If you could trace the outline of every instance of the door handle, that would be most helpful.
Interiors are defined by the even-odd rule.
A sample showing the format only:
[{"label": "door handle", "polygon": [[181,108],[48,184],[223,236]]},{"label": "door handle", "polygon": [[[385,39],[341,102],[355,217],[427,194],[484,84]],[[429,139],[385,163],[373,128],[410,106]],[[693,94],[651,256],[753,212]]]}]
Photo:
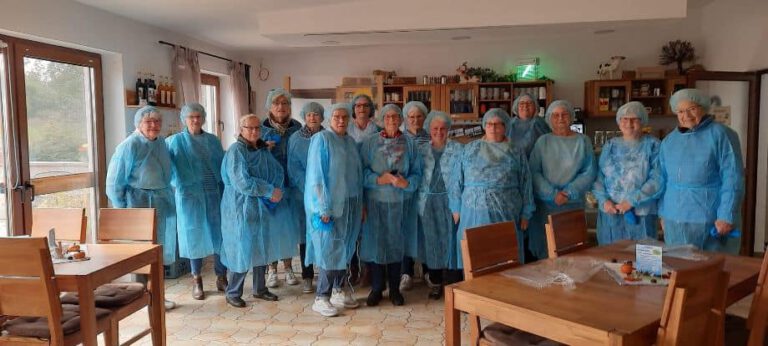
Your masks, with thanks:
[{"label": "door handle", "polygon": [[31,194],[30,201],[34,201],[35,197],[35,190],[34,185],[33,185],[29,181],[25,182],[23,186],[24,190],[23,190],[26,194],[26,192],[31,190]]}]

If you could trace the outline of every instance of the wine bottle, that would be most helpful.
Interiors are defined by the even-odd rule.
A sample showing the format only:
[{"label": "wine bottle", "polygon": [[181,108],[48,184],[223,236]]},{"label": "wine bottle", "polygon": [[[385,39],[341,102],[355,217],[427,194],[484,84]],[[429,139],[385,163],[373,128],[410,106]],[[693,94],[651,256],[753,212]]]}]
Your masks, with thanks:
[{"label": "wine bottle", "polygon": [[177,106],[176,91],[175,84],[172,78],[170,79],[169,80],[169,89],[168,91],[170,96],[169,101],[169,106],[172,107],[176,108]]},{"label": "wine bottle", "polygon": [[167,97],[167,86],[165,80],[166,77],[162,76],[160,78],[160,83],[158,87],[158,91],[160,95],[160,105],[163,106],[168,106]]},{"label": "wine bottle", "polygon": [[138,105],[146,104],[146,97],[144,93],[144,84],[141,77],[142,73],[138,71],[138,77],[135,86],[135,97],[133,101],[133,104]]},{"label": "wine bottle", "polygon": [[157,104],[157,97],[156,90],[157,92],[156,85],[154,79],[154,75],[150,74],[149,84],[147,88],[147,92],[148,104],[152,106],[156,106]]},{"label": "wine bottle", "polygon": [[143,93],[144,101],[141,106],[146,106],[149,102],[149,92],[148,94],[149,86],[149,73],[143,73],[144,77],[143,82]]}]

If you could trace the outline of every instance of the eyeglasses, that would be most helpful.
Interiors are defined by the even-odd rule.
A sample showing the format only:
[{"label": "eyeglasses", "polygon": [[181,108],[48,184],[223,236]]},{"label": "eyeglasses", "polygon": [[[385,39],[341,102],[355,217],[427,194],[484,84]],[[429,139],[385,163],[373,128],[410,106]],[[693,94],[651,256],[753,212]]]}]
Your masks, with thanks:
[{"label": "eyeglasses", "polygon": [[529,101],[522,101],[517,104],[519,105],[527,106],[531,105],[534,105],[534,103]]},{"label": "eyeglasses", "polygon": [[160,124],[161,122],[161,120],[160,119],[146,118],[142,120],[142,123],[153,124]]},{"label": "eyeglasses", "polygon": [[623,117],[619,119],[621,120],[619,121],[626,122],[641,122],[641,119],[637,117]]},{"label": "eyeglasses", "polygon": [[484,125],[487,127],[497,127],[504,126],[506,125],[502,122],[488,122]]},{"label": "eyeglasses", "polygon": [[260,131],[261,129],[261,127],[259,126],[252,127],[248,126],[242,126],[240,127],[248,131]]},{"label": "eyeglasses", "polygon": [[290,105],[290,103],[283,101],[285,102],[273,102],[272,105],[275,106],[286,106]]},{"label": "eyeglasses", "polygon": [[370,108],[371,106],[367,103],[363,104],[355,104],[354,107],[357,108]]},{"label": "eyeglasses", "polygon": [[677,109],[676,114],[681,115],[688,114],[692,114],[697,113],[700,108],[699,106],[692,106],[690,107],[682,110],[678,110]]}]

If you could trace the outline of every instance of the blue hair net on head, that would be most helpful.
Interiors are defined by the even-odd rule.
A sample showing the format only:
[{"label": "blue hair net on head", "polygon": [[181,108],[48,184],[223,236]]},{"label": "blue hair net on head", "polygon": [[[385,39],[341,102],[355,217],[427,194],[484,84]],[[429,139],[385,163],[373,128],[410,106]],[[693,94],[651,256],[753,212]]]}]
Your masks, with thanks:
[{"label": "blue hair net on head", "polygon": [[430,128],[432,120],[440,119],[444,121],[449,129],[451,128],[452,124],[452,120],[450,116],[445,112],[432,110],[427,116],[426,120],[424,124],[424,128],[428,135],[430,132]]},{"label": "blue hair net on head", "polygon": [[347,111],[347,115],[350,116],[352,115],[351,104],[347,103],[334,103],[330,108],[326,109],[325,118],[329,120],[332,116],[334,111],[341,109]]},{"label": "blue hair net on head", "polygon": [[309,102],[303,106],[300,113],[301,119],[306,120],[306,115],[310,113],[315,113],[320,115],[321,117],[321,121],[324,120],[324,110],[323,106],[316,102]]},{"label": "blue hair net on head", "polygon": [[426,117],[427,116],[429,112],[425,104],[419,101],[411,101],[407,103],[406,103],[403,108],[403,112],[402,112],[404,117],[407,117],[410,111],[415,107],[420,110],[422,114]]},{"label": "blue hair net on head", "polygon": [[[527,98],[527,99],[533,103],[534,103],[535,108],[538,108],[535,100],[530,94],[526,93],[522,93],[514,100],[512,106],[512,110],[511,110],[514,115],[518,115],[519,103],[522,100]],[[537,111],[535,109],[534,111],[534,116]]]},{"label": "blue hair net on head", "polygon": [[570,121],[573,122],[575,118],[575,114],[574,112],[573,105],[569,102],[565,100],[556,100],[551,103],[548,107],[545,114],[545,118],[547,123],[551,128],[551,115],[554,110],[559,107],[565,108],[568,112],[570,116]]},{"label": "blue hair net on head", "polygon": [[158,116],[158,118],[162,119],[162,115],[158,109],[159,108],[157,108],[153,106],[144,106],[137,111],[134,116],[134,124],[136,128],[138,128],[140,123],[141,123],[142,118],[143,118],[151,113],[156,113]]},{"label": "blue hair net on head", "polygon": [[648,121],[648,115],[644,105],[640,102],[636,101],[631,101],[621,106],[618,110],[616,114],[616,119],[617,125],[622,117],[630,117],[634,116],[640,118],[642,125],[647,125]]},{"label": "blue hair net on head", "polygon": [[354,118],[355,117],[354,108],[355,105],[360,98],[362,98],[366,100],[369,106],[370,118],[373,118],[375,113],[376,107],[376,106],[370,96],[369,96],[365,94],[358,94],[352,99],[351,103],[350,108],[353,111],[350,115]]},{"label": "blue hair net on head", "polygon": [[274,100],[281,96],[282,96],[286,97],[288,104],[289,102],[290,105],[292,96],[291,95],[288,91],[282,88],[278,88],[270,90],[265,101],[265,108],[268,112],[271,106],[274,101]]},{"label": "blue hair net on head", "polygon": [[192,102],[194,103],[188,103],[183,106],[180,112],[180,120],[183,126],[186,118],[190,116],[190,114],[196,112],[200,114],[204,123],[207,115],[204,108],[201,104]]},{"label": "blue hair net on head", "polygon": [[499,118],[502,120],[505,126],[505,129],[509,129],[511,124],[511,118],[509,114],[504,110],[500,108],[492,108],[485,113],[482,119],[482,128],[485,129],[487,122],[494,117]]},{"label": "blue hair net on head", "polygon": [[402,111],[400,107],[394,104],[388,104],[383,107],[382,108],[376,116],[377,123],[378,122],[379,122],[383,124],[385,114],[393,110],[397,112],[400,117],[401,120],[403,120],[403,116]]},{"label": "blue hair net on head", "polygon": [[700,106],[704,109],[705,113],[708,113],[711,105],[710,98],[699,89],[688,88],[686,89],[682,89],[674,93],[671,97],[669,102],[672,112],[676,112],[678,103],[685,100],[690,101]]}]

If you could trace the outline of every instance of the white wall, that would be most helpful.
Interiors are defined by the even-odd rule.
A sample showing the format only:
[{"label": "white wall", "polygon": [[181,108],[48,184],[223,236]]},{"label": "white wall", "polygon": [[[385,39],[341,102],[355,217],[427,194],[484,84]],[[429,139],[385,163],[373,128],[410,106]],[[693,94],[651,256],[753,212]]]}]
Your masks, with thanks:
[{"label": "white wall", "polygon": [[[768,68],[768,0],[719,0],[706,4],[702,10],[701,30],[704,48],[704,66],[711,70],[734,71],[750,71]],[[762,251],[768,227],[768,204],[767,200],[768,190],[765,177],[768,173],[768,135],[768,82],[768,78],[763,78],[763,87],[761,93],[762,102],[760,114],[760,135],[758,149],[757,198],[755,228],[755,251]]]},{"label": "white wall", "polygon": [[544,34],[539,37],[510,37],[503,40],[482,42],[468,41],[414,45],[339,48],[299,49],[289,52],[255,55],[248,60],[253,63],[263,59],[265,66],[271,70],[270,80],[256,84],[259,101],[259,111],[263,112],[263,99],[267,90],[281,85],[283,76],[291,75],[293,88],[327,88],[339,85],[343,76],[369,76],[374,69],[395,70],[400,76],[452,75],[460,64],[466,60],[470,66],[485,66],[505,74],[513,69],[518,59],[535,56],[540,58],[541,69],[546,76],[555,80],[555,97],[569,99],[577,105],[583,104],[583,88],[585,80],[596,79],[596,67],[613,55],[623,55],[627,57],[622,68],[633,69],[638,66],[657,66],[659,52],[662,45],[671,40],[678,39],[691,40],[695,46],[700,46],[701,38],[698,12],[692,11],[687,19],[668,21],[660,21],[656,24],[639,27],[623,27],[612,34],[595,35],[591,32],[560,32],[556,34]]},{"label": "white wall", "polygon": [[[229,53],[213,45],[118,16],[113,14],[68,0],[0,0],[0,33],[95,52],[102,54],[104,78],[105,135],[108,160],[118,143],[125,138],[126,131],[132,131],[126,115],[133,112],[125,108],[125,88],[132,88],[136,80],[137,70],[149,70],[158,75],[170,76],[170,47],[158,44],[157,40],[164,40],[222,56],[229,57]],[[202,69],[227,74],[226,63],[222,60],[201,56],[200,61]]]}]

